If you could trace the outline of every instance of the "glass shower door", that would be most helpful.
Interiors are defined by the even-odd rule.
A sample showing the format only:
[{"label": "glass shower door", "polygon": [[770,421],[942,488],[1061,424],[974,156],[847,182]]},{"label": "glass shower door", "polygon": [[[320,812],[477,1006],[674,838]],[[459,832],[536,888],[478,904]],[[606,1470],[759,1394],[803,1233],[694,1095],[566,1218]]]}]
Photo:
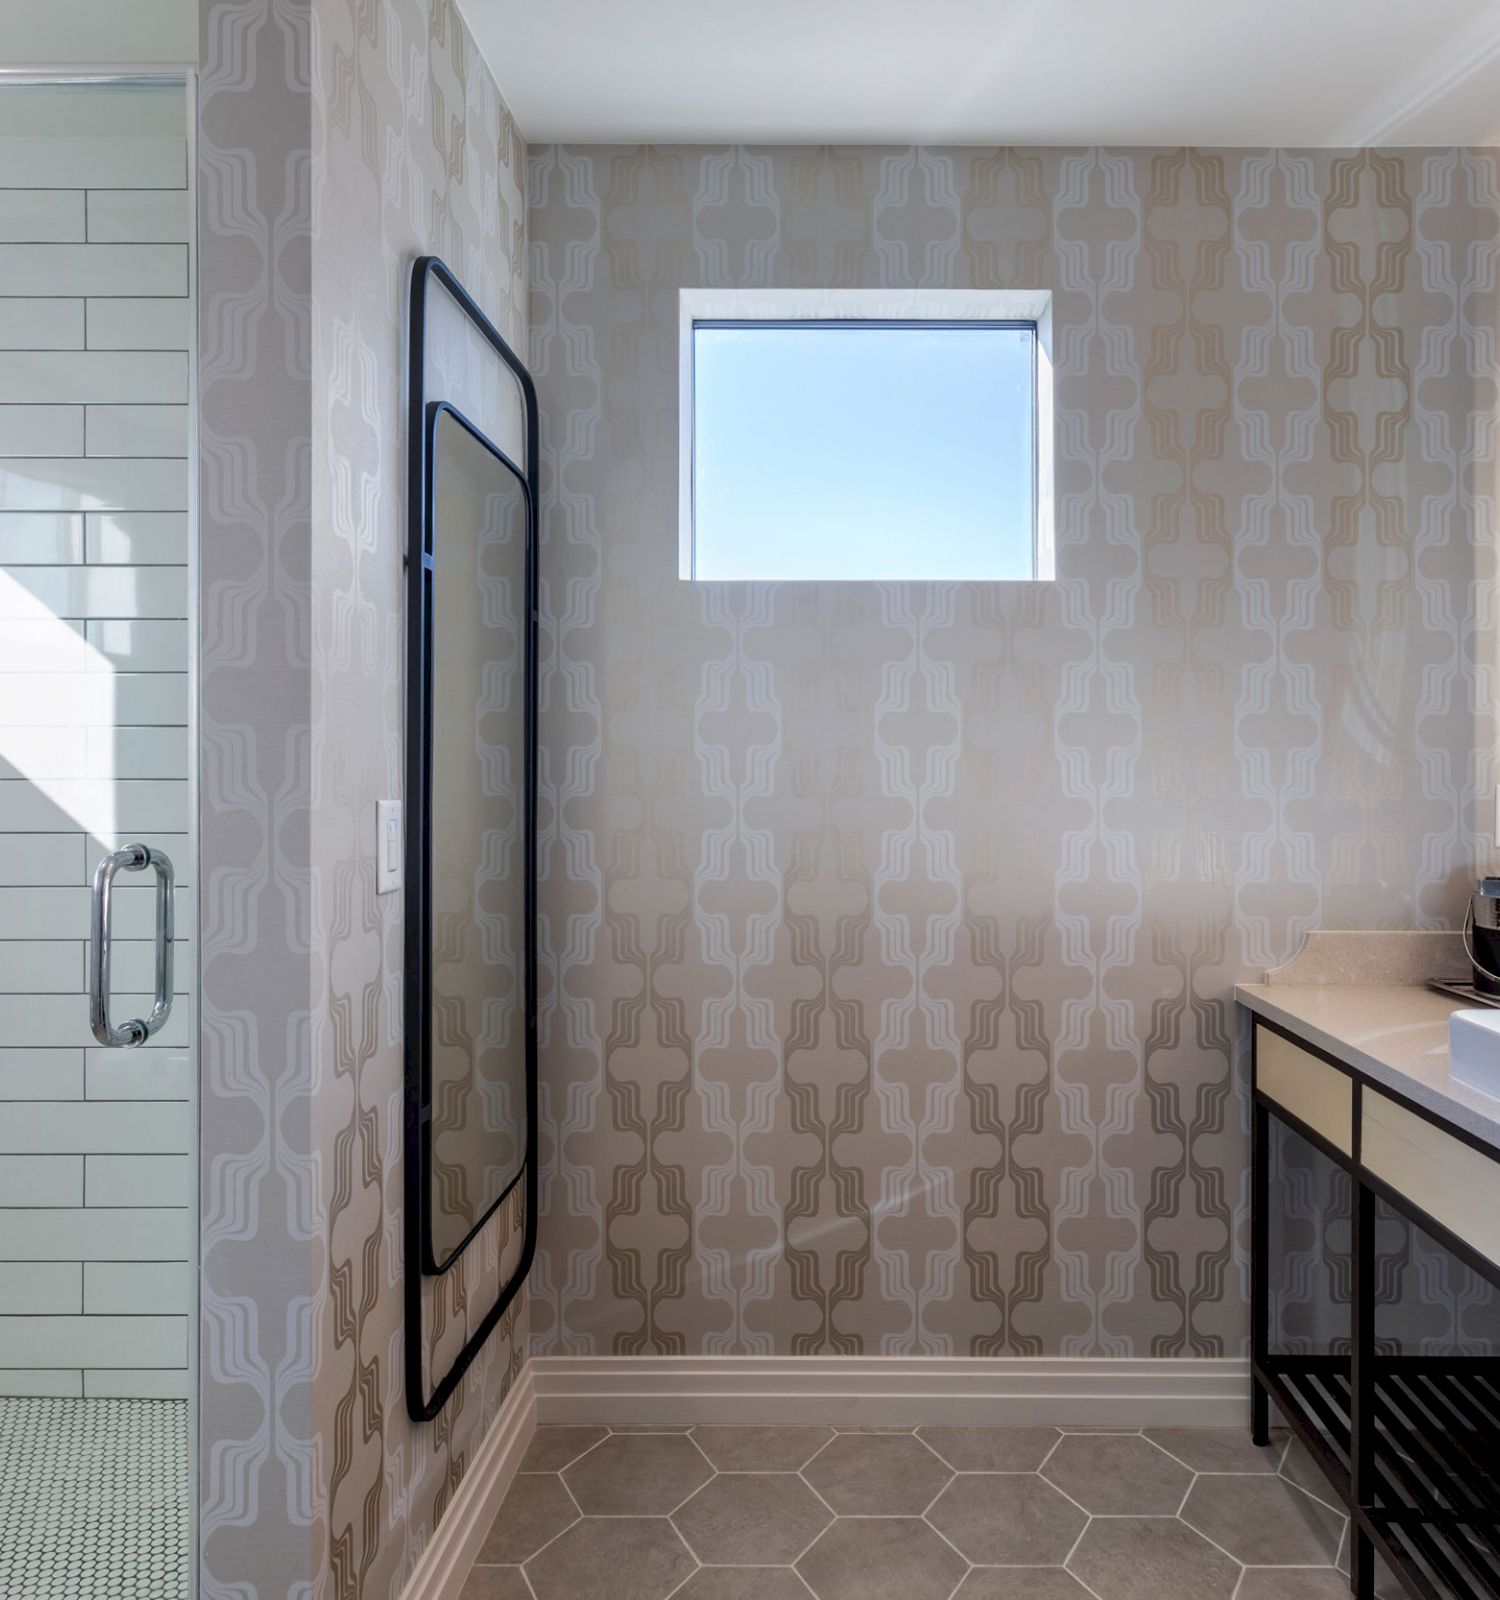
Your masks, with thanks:
[{"label": "glass shower door", "polygon": [[[0,1594],[46,1600],[128,1595],[171,1600],[189,1593],[190,1429],[196,1294],[193,845],[191,788],[190,479],[193,230],[186,88],[180,81],[0,82]],[[104,951],[90,918],[108,932],[110,994],[90,1005],[90,977]],[[176,873],[169,903],[157,889],[168,862]]]}]

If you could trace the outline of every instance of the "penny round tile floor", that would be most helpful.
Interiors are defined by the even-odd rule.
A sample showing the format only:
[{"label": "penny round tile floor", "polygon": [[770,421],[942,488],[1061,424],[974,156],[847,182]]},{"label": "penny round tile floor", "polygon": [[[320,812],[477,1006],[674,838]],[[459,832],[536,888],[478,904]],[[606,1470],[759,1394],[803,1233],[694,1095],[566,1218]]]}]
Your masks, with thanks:
[{"label": "penny round tile floor", "polygon": [[189,1529],[187,1407],[182,1401],[0,1397],[0,1595],[10,1600],[184,1600],[188,1592],[188,1533]]}]

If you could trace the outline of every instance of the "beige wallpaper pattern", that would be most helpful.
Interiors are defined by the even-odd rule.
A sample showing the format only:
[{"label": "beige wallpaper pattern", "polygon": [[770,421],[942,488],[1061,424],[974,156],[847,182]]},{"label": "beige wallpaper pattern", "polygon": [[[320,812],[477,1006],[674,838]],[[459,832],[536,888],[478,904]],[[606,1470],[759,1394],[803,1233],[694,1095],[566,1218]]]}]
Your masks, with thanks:
[{"label": "beige wallpaper pattern", "polygon": [[[528,162],[533,364],[543,403],[542,1112],[544,1208],[531,1304],[535,1347],[551,1352],[1220,1355],[1244,1346],[1246,1113],[1228,994],[1233,982],[1288,957],[1310,927],[1449,926],[1482,839],[1493,736],[1497,154],[1485,151],[1364,152],[543,147]],[[676,293],[682,286],[1050,287],[1056,326],[1058,578],[1052,585],[689,585],[676,579]]]},{"label": "beige wallpaper pattern", "polygon": [[[403,1392],[402,1239],[402,896],[375,897],[375,801],[403,793],[404,552],[405,548],[404,331],[409,266],[420,252],[442,255],[512,344],[525,349],[524,145],[451,0],[314,0],[313,484],[313,1048],[329,1281],[318,1324],[320,1469],[327,1477],[331,1600],[399,1596],[524,1358],[526,1306],[519,1298],[437,1421],[417,1428],[408,1420]],[[519,1189],[449,1275],[426,1285],[430,1379],[436,1380],[494,1300],[502,1263],[520,1252]],[[484,426],[483,396],[453,395]]]},{"label": "beige wallpaper pattern", "polygon": [[313,788],[309,777],[312,494],[309,441],[311,430],[311,0],[201,0],[197,138],[199,643],[200,1031],[200,1322],[198,1334],[197,1593],[204,1600],[311,1600],[327,1563],[327,1505],[319,1458],[313,1331],[328,1282],[314,1139],[308,950]]}]

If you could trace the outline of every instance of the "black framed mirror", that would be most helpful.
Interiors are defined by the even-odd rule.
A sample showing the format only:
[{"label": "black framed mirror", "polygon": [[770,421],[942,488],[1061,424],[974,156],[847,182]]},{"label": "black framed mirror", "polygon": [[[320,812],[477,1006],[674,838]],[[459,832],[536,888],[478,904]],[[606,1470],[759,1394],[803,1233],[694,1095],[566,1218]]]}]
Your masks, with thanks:
[{"label": "black framed mirror", "polygon": [[[407,1407],[416,1421],[436,1416],[522,1286],[534,1256],[537,1199],[535,901],[538,405],[525,366],[444,264],[430,255],[414,264],[409,309],[409,514],[406,765],[405,1067],[406,1071],[404,1254]],[[448,1370],[433,1382],[428,1376],[423,1284],[454,1269],[501,1206],[516,1196],[522,1208],[523,1244],[514,1270]],[[524,441],[519,464],[453,396],[480,396],[496,424],[509,417]],[[433,360],[433,314],[442,316],[455,361]],[[479,382],[443,374],[480,371]],[[500,391],[513,384],[519,404]]]}]

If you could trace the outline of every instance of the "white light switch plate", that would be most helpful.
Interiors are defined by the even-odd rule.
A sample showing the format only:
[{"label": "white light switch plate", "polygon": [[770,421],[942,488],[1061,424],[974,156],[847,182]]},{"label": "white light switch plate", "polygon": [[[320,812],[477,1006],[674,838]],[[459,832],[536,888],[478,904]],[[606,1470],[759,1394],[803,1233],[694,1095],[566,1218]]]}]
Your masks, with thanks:
[{"label": "white light switch plate", "polygon": [[402,827],[402,804],[397,801],[378,801],[377,806],[377,894],[390,893],[401,889],[403,880],[402,867],[404,847]]}]

